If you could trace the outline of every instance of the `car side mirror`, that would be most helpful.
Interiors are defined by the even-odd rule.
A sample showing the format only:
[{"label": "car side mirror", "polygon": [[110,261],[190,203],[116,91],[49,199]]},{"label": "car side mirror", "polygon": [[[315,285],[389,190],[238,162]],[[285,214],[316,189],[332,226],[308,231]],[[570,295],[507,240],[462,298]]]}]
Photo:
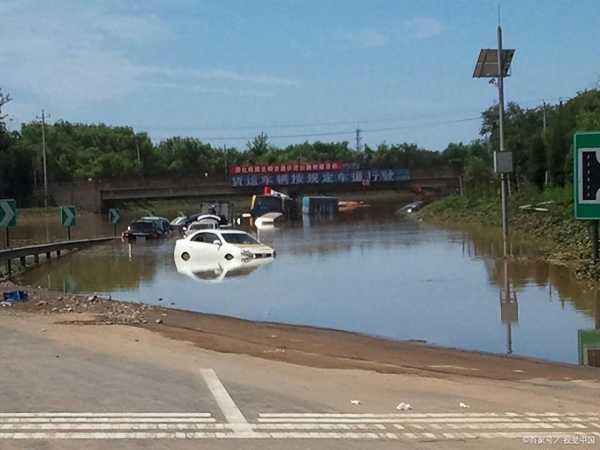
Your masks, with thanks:
[{"label": "car side mirror", "polygon": [[219,247],[222,245],[221,241],[219,240],[215,240],[214,239],[213,244]]}]

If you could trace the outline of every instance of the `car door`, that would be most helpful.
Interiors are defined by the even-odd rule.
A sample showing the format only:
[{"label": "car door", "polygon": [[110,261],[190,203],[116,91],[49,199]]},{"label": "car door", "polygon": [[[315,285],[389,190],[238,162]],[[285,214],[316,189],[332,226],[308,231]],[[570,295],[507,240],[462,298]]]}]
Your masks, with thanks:
[{"label": "car door", "polygon": [[192,237],[190,242],[195,256],[199,259],[207,261],[216,260],[220,259],[220,245],[217,245],[213,242],[217,241],[221,242],[221,240],[217,234],[209,232],[199,232]]}]

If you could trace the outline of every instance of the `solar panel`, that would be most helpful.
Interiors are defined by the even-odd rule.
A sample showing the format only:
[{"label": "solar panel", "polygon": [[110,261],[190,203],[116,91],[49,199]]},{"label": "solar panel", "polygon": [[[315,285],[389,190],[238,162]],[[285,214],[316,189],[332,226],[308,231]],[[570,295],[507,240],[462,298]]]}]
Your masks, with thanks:
[{"label": "solar panel", "polygon": [[[478,78],[494,78],[498,77],[498,49],[481,49],[474,71],[473,77]],[[505,77],[509,76],[509,70],[515,50],[513,49],[502,49],[503,59],[503,72],[502,76]]]}]

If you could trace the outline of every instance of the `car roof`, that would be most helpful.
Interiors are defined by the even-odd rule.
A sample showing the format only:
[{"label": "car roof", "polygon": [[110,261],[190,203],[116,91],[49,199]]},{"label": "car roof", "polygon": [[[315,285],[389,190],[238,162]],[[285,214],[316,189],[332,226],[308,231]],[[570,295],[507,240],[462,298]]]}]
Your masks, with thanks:
[{"label": "car roof", "polygon": [[249,235],[248,233],[242,230],[233,230],[213,229],[202,229],[204,230],[199,230],[198,233],[194,233],[196,234],[201,233],[206,233],[231,234],[245,234]]},{"label": "car roof", "polygon": [[152,221],[161,220],[167,220],[168,222],[168,219],[162,217],[154,216],[145,216],[140,219],[144,220],[148,220]]}]

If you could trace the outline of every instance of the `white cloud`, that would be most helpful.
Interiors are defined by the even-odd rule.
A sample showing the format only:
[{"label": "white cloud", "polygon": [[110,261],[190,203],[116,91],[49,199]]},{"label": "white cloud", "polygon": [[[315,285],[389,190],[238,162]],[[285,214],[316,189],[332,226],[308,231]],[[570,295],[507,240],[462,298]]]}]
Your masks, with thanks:
[{"label": "white cloud", "polygon": [[445,30],[444,25],[439,20],[432,17],[415,17],[403,22],[402,28],[406,38],[410,40],[421,40],[430,38],[440,34]]},{"label": "white cloud", "polygon": [[290,87],[297,86],[298,82],[293,80],[264,74],[243,74],[238,72],[227,70],[204,70],[184,68],[173,68],[149,66],[139,68],[148,78],[176,82],[183,84],[194,84],[200,81],[209,81],[241,83],[245,83],[285,87]]},{"label": "white cloud", "polygon": [[251,86],[290,87],[298,85],[295,81],[267,74],[245,74],[237,71],[216,69],[200,70],[196,68],[149,67],[134,60],[134,54],[126,44],[145,45],[178,37],[164,21],[154,15],[139,12],[134,16],[131,11],[118,12],[89,4],[73,7],[69,1],[62,7],[44,4],[36,10],[27,0],[20,4],[12,3],[10,8],[4,7],[3,25],[0,29],[0,63],[2,67],[2,86],[5,91],[27,97],[27,102],[66,110],[89,104],[122,97],[147,87],[148,82],[172,82],[182,89],[204,90],[213,94],[269,96],[273,94],[256,92]]},{"label": "white cloud", "polygon": [[373,30],[365,29],[360,31],[348,32],[339,32],[334,34],[334,39],[348,43],[355,47],[364,48],[380,47],[385,46],[388,42],[388,38],[383,33]]},{"label": "white cloud", "polygon": [[156,16],[148,14],[144,15],[127,15],[107,14],[96,20],[96,29],[105,34],[109,37],[113,37],[135,43],[148,43],[172,39],[174,35],[165,22]]},{"label": "white cloud", "polygon": [[148,87],[153,87],[161,89],[184,89],[188,92],[203,94],[212,94],[228,96],[243,97],[253,97],[268,98],[276,96],[275,92],[262,91],[250,89],[240,89],[221,87],[208,87],[200,85],[188,85],[171,82],[148,82],[144,85]]}]

